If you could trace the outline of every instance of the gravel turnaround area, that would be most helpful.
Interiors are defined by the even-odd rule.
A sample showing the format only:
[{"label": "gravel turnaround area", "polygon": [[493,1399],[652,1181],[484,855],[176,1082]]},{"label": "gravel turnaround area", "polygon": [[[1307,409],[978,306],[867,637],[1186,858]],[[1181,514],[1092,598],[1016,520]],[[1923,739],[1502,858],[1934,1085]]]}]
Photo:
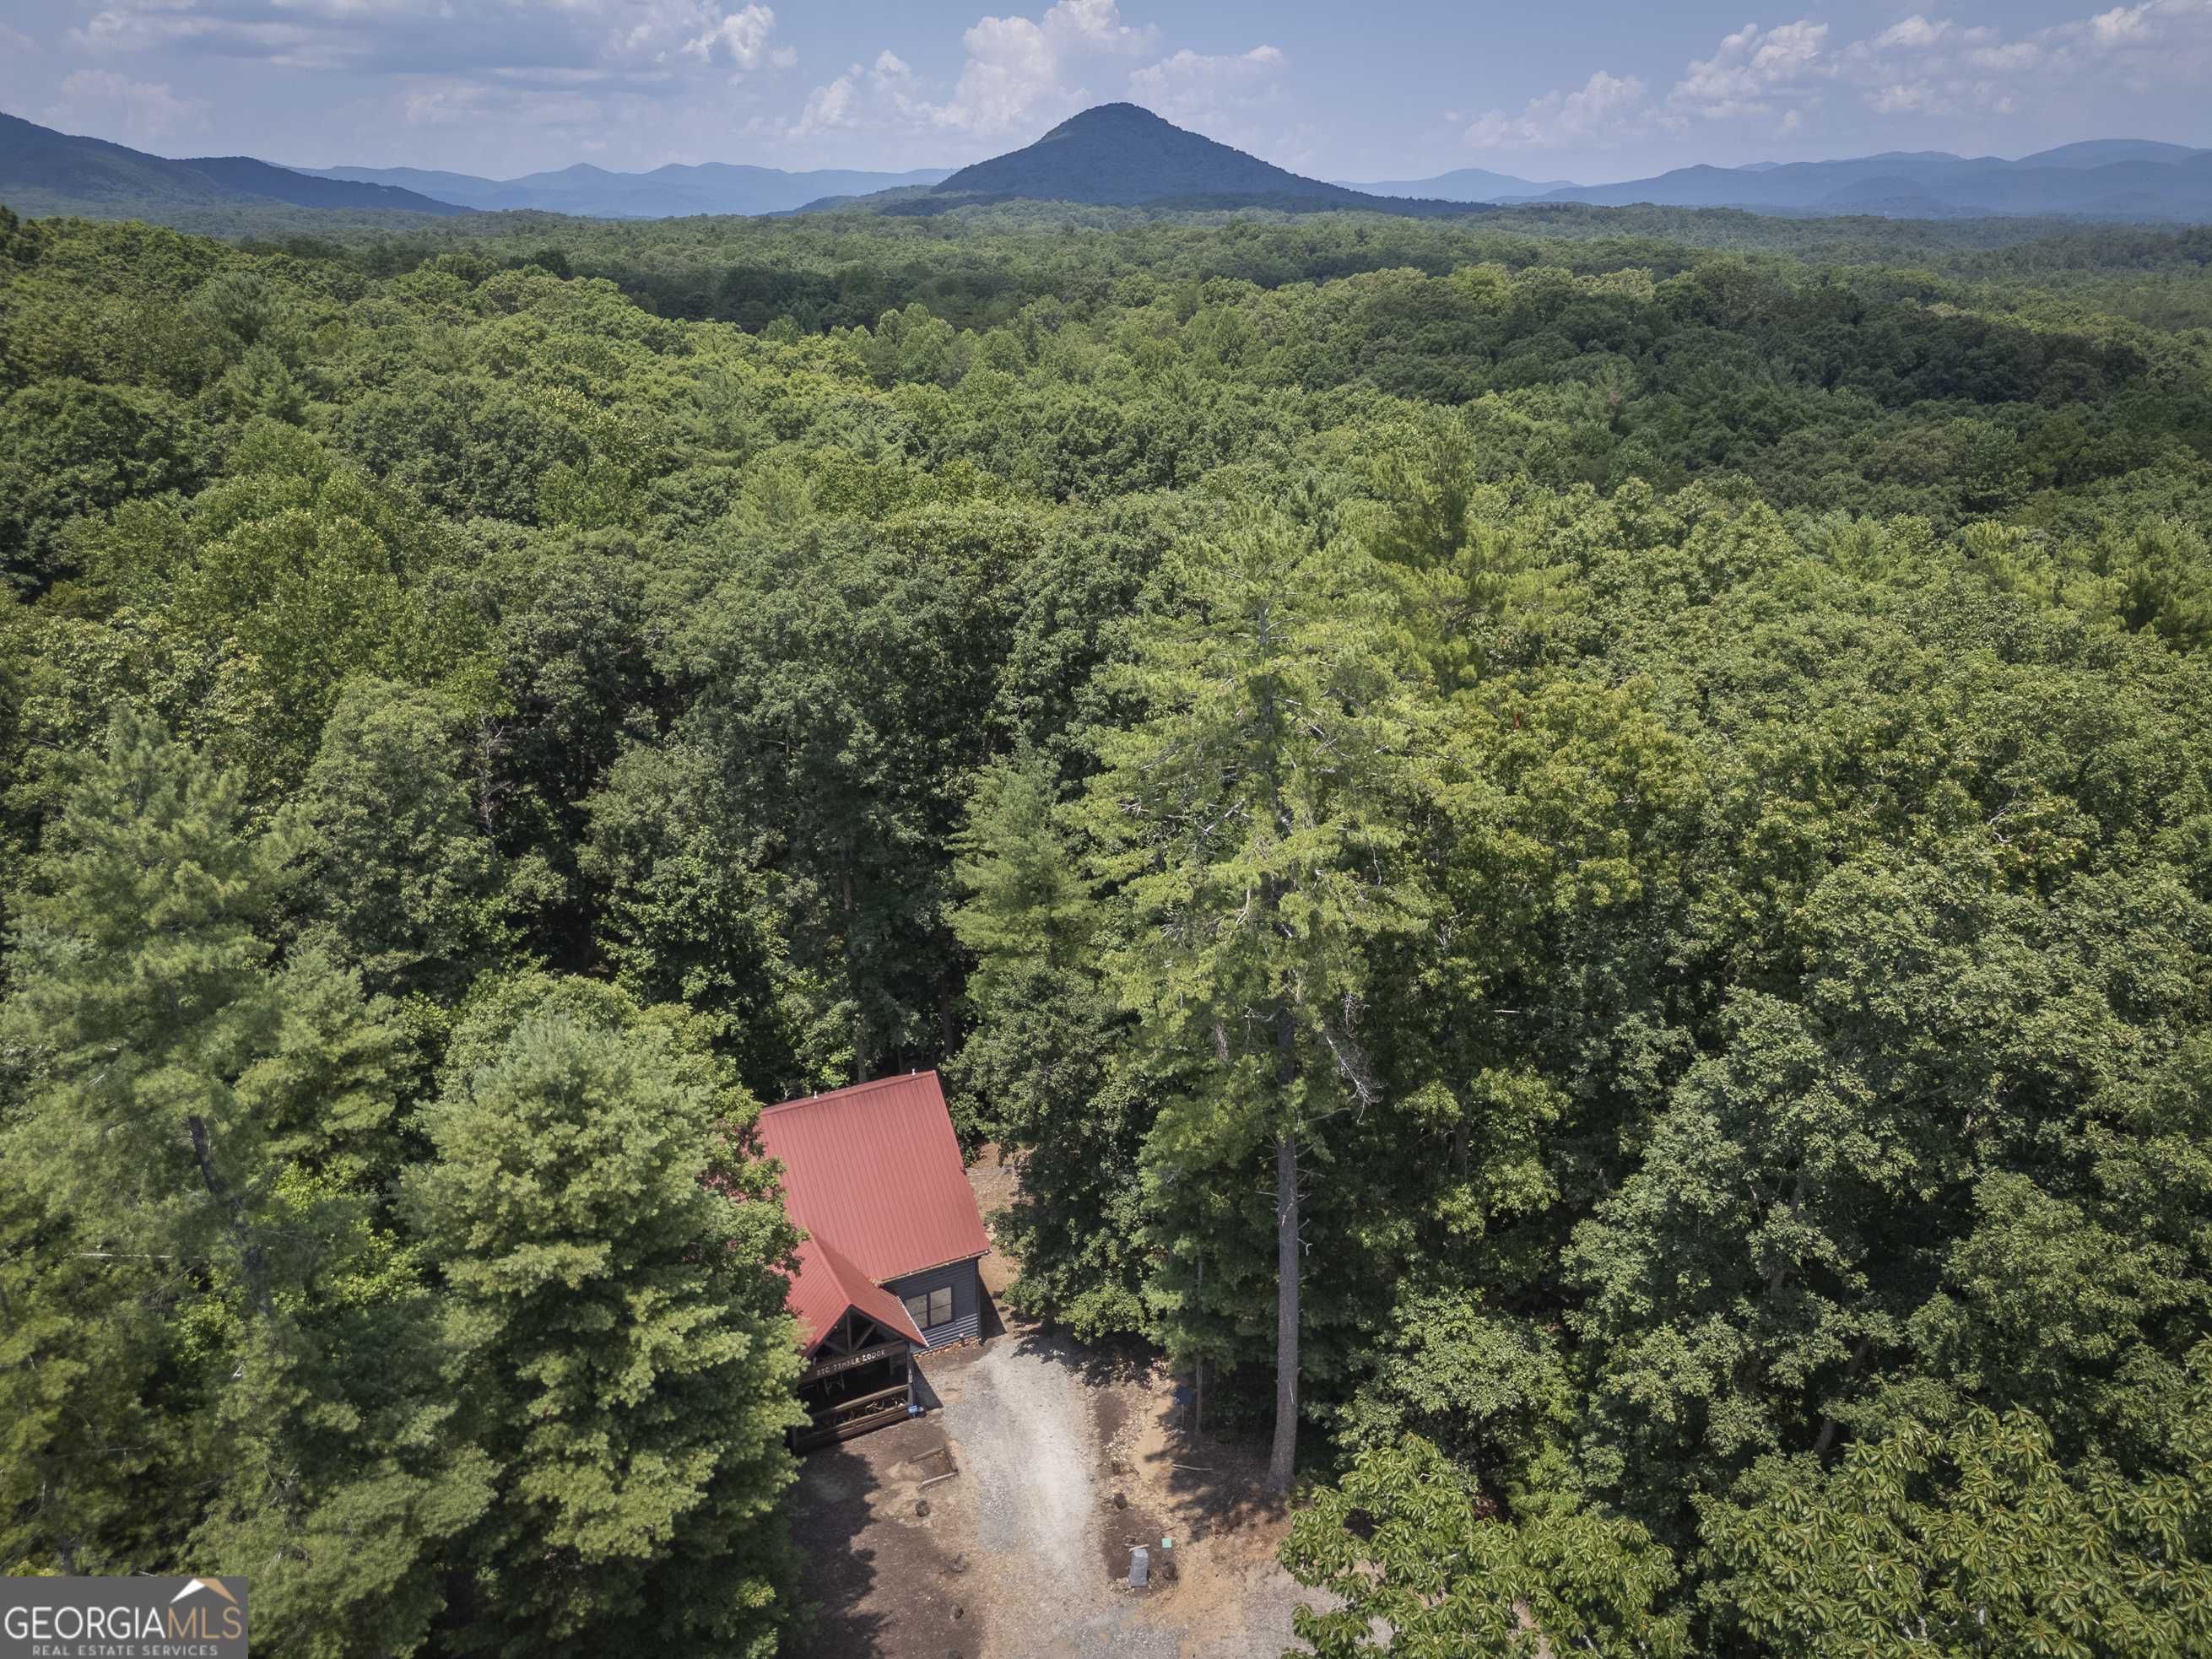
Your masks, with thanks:
[{"label": "gravel turnaround area", "polygon": [[[931,1354],[921,1364],[940,1408],[927,1417],[815,1453],[805,1459],[795,1509],[795,1534],[807,1559],[806,1591],[821,1609],[803,1659],[1276,1659],[1291,1647],[1290,1609],[1314,1595],[1295,1585],[1273,1558],[1283,1517],[1254,1500],[1260,1449],[1183,1442],[1170,1380],[1147,1364],[1104,1361],[1057,1335],[1018,1328],[975,1347]],[[1126,1587],[1129,1544],[1172,1536],[1174,1568],[1143,1593]],[[1182,1473],[1192,1462],[1224,1474]],[[945,1453],[958,1474],[942,1480]]]},{"label": "gravel turnaround area", "polygon": [[986,1498],[980,1506],[976,1541],[982,1552],[1020,1559],[1036,1624],[1049,1630],[1071,1631],[1099,1614],[1105,1575],[1095,1535],[1101,1498],[1095,1484],[1096,1449],[1091,1443],[1090,1415],[1068,1382],[1068,1371],[1018,1338],[1001,1338],[964,1374],[959,1396],[945,1410],[945,1431],[962,1453],[968,1473]]},{"label": "gravel turnaround area", "polygon": [[[987,1309],[984,1341],[921,1357],[927,1415],[806,1455],[793,1502],[793,1534],[805,1559],[802,1592],[817,1607],[813,1631],[795,1650],[796,1659],[1274,1659],[1299,1646],[1290,1633],[1291,1608],[1317,1596],[1291,1581],[1275,1558],[1287,1516],[1259,1497],[1266,1447],[1191,1435],[1170,1377],[1146,1352],[1098,1351]],[[989,1156],[969,1171],[986,1216],[1011,1194],[1012,1173]],[[1155,1580],[1145,1592],[1127,1587],[1130,1547],[1151,1547]],[[995,1255],[983,1263],[987,1291],[1001,1291],[1011,1266]]]}]

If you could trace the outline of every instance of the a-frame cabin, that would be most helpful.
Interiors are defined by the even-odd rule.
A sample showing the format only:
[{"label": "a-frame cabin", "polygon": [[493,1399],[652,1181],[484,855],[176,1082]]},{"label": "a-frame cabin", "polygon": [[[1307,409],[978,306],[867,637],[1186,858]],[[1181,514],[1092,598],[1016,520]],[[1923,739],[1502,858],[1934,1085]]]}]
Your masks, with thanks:
[{"label": "a-frame cabin", "polygon": [[982,1293],[976,1262],[989,1249],[936,1074],[919,1072],[774,1107],[762,1115],[758,1131],[764,1152],[784,1163],[782,1184],[787,1212],[809,1235],[799,1251],[787,1303],[800,1328],[804,1365],[798,1387],[812,1421],[793,1438],[803,1448],[842,1439],[908,1416],[915,1408],[913,1354],[979,1334]]}]

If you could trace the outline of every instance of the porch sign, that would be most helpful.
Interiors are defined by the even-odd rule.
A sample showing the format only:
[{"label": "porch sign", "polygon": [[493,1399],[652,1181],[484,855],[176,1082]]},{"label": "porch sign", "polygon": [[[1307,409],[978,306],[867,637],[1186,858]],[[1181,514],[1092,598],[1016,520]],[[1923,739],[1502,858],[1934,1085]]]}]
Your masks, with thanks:
[{"label": "porch sign", "polygon": [[223,1577],[0,1577],[0,1659],[247,1659],[247,1578],[234,1575]]},{"label": "porch sign", "polygon": [[799,1379],[803,1382],[809,1382],[878,1360],[893,1357],[906,1351],[910,1345],[903,1341],[894,1341],[821,1361],[807,1368]]}]

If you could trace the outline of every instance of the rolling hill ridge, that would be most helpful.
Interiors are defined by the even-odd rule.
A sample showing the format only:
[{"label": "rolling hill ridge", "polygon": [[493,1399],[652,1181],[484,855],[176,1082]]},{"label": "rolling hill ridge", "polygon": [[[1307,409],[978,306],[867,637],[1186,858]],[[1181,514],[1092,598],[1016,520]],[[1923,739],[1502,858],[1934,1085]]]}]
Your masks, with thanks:
[{"label": "rolling hill ridge", "polygon": [[2071,144],[2021,158],[1964,157],[1941,152],[1888,153],[1858,158],[1729,167],[1699,165],[1625,182],[1554,191],[1535,198],[1544,203],[1730,208],[1784,213],[1875,213],[1917,217],[2054,215],[2101,218],[2199,220],[2212,218],[2212,151],[2142,140],[2096,140]]},{"label": "rolling hill ridge", "polygon": [[471,210],[389,185],[311,176],[246,156],[168,159],[94,137],[65,134],[10,115],[0,114],[0,198],[39,212],[132,213],[159,208],[286,205],[328,210],[458,216]]},{"label": "rolling hill ridge", "polygon": [[1577,188],[1573,181],[1562,179],[1539,182],[1470,166],[1425,179],[1369,182],[1337,180],[1342,187],[1370,195],[1472,202],[1503,202],[1544,196],[1551,192]]},{"label": "rolling hill ridge", "polygon": [[0,198],[20,212],[175,219],[279,206],[339,213],[454,216],[477,211],[540,211],[593,218],[631,219],[848,210],[897,216],[929,216],[963,208],[1026,201],[1175,210],[1368,211],[1429,217],[1483,211],[1494,205],[1662,206],[1807,216],[1874,215],[1915,218],[2055,216],[2137,222],[2212,222],[2212,150],[2151,140],[2100,139],[2069,143],[2014,160],[1917,150],[1826,161],[1688,166],[1646,178],[1589,186],[1533,181],[1477,167],[1364,185],[1305,177],[1122,101],[1097,106],[1063,121],[1028,146],[952,171],[788,170],[736,163],[671,164],[641,173],[619,173],[584,163],[502,180],[422,167],[291,167],[244,155],[171,159],[0,113]]},{"label": "rolling hill ridge", "polygon": [[312,177],[386,185],[478,210],[537,210],[600,218],[653,218],[714,214],[757,215],[793,210],[826,196],[849,196],[936,184],[951,169],[927,168],[896,173],[828,169],[794,172],[760,166],[710,162],[696,165],[671,164],[643,173],[615,172],[586,163],[503,179],[428,169],[343,167],[295,169]]}]

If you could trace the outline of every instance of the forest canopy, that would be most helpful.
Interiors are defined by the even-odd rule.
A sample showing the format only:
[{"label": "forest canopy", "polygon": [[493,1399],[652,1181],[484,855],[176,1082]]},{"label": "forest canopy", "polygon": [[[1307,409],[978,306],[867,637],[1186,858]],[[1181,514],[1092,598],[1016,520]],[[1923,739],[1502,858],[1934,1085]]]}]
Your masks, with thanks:
[{"label": "forest canopy", "polygon": [[931,219],[489,224],[216,241],[138,224],[0,219],[0,1559],[10,1571],[124,1572],[252,1559],[261,1628],[281,1653],[776,1652],[801,1618],[780,1516],[797,1358],[778,1273],[796,1242],[750,1135],[760,1104],[915,1066],[943,1068],[963,1138],[1018,1158],[1014,1303],[1089,1340],[1129,1338],[1194,1370],[1301,1498],[1285,1559],[1322,1597],[1295,1633],[1320,1653],[1522,1653],[1530,1632],[1592,1653],[2189,1655],[2212,1649],[2212,252],[2205,233],[1756,221],[1726,214],[1497,213],[1471,223],[1003,210]]}]

